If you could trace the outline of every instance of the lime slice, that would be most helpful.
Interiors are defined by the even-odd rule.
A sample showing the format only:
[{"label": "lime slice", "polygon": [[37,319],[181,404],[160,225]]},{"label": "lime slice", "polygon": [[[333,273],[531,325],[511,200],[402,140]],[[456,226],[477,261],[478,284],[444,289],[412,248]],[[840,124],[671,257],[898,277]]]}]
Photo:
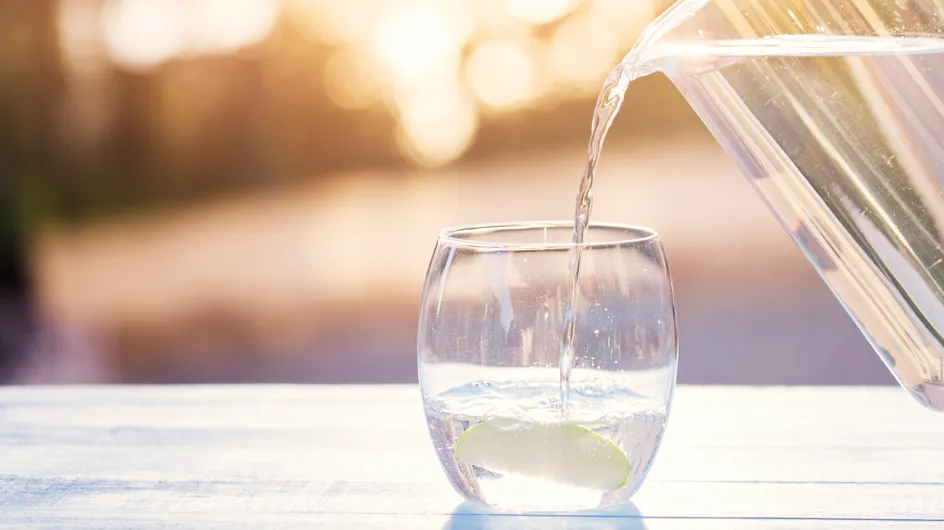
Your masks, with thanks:
[{"label": "lime slice", "polygon": [[630,477],[631,465],[626,453],[610,440],[581,425],[561,423],[546,424],[542,423],[524,424],[498,419],[493,419],[472,426],[459,437],[455,447],[456,458],[462,463],[477,466],[493,472],[547,480],[559,484],[601,491],[612,491],[624,486]]}]

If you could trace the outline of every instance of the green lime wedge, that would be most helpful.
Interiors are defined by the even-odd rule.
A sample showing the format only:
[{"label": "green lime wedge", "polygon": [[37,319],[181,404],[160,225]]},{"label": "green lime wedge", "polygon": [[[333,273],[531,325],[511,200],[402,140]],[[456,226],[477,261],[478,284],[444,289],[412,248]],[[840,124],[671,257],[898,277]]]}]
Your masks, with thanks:
[{"label": "green lime wedge", "polygon": [[472,426],[460,436],[455,446],[456,458],[462,463],[477,466],[493,472],[547,480],[559,484],[600,491],[613,491],[625,485],[630,477],[631,465],[626,453],[610,440],[581,425],[561,423],[553,424],[538,423],[528,424],[514,424],[507,420],[493,419]]}]

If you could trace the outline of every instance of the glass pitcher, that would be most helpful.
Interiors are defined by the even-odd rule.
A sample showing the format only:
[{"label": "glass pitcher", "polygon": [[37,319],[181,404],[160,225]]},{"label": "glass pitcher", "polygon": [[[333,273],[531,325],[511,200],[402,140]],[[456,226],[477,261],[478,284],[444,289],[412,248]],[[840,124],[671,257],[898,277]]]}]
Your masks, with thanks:
[{"label": "glass pitcher", "polygon": [[927,0],[681,0],[664,12],[645,32],[623,62],[627,80],[659,71],[667,75],[751,182],[847,310],[902,386],[927,408],[944,411],[944,151],[944,2]]}]

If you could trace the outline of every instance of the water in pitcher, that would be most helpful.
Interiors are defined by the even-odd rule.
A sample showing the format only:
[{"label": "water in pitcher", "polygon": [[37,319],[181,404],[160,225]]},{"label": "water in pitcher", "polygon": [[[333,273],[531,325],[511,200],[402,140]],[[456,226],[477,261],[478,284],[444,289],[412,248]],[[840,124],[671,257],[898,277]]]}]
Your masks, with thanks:
[{"label": "water in pitcher", "polygon": [[666,72],[770,206],[904,387],[926,407],[944,409],[941,381],[944,350],[944,206],[944,40],[933,38],[805,35],[668,47],[650,66]]},{"label": "water in pitcher", "polygon": [[[595,170],[605,136],[620,107],[631,80],[641,73],[661,71],[668,75],[781,220],[904,388],[929,409],[944,409],[944,202],[944,41],[938,38],[795,35],[665,46],[630,55],[609,77],[595,109],[587,166],[578,195],[573,242],[580,243],[590,214]],[[574,331],[572,308],[565,326],[560,366],[562,399],[566,400]],[[571,307],[576,307],[580,258],[578,246],[572,258],[573,289]]]}]

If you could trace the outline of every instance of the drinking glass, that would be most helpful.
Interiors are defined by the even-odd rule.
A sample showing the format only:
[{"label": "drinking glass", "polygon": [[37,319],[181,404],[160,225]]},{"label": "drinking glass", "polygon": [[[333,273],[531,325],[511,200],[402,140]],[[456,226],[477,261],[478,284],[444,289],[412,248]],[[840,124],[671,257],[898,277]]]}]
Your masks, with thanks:
[{"label": "drinking glass", "polygon": [[[677,369],[677,336],[673,291],[662,244],[653,229],[604,223],[591,224],[578,250],[572,242],[573,222],[533,222],[527,223],[468,226],[444,230],[439,237],[429,267],[422,300],[418,337],[418,366],[423,400],[433,445],[452,487],[470,501],[506,510],[569,511],[614,505],[627,501],[642,484],[660,445],[670,408]],[[571,310],[572,277],[571,262],[579,250],[580,272],[576,290],[574,350],[568,398],[562,399],[560,362],[566,318]]]}]

